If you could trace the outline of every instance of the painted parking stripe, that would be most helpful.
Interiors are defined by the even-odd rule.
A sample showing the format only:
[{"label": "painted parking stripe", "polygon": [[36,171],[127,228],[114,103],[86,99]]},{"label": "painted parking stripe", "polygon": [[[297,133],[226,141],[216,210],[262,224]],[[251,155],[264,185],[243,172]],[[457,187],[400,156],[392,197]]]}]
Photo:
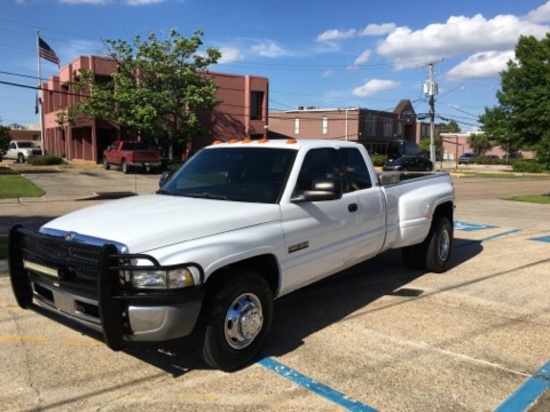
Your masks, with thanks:
[{"label": "painted parking stripe", "polygon": [[543,242],[550,243],[550,236],[542,236],[544,237],[531,238],[528,240]]},{"label": "painted parking stripe", "polygon": [[550,386],[550,361],[543,366],[530,378],[511,396],[501,405],[494,412],[515,412],[524,411],[534,403]]},{"label": "painted parking stripe", "polygon": [[454,221],[454,227],[456,230],[460,230],[470,232],[484,230],[495,228],[498,226],[487,225],[483,224],[479,224],[467,222],[459,221]]},{"label": "painted parking stripe", "polygon": [[497,234],[478,240],[469,241],[459,244],[461,245],[454,246],[454,249],[458,249],[469,246],[473,244],[477,244],[485,242],[492,240],[511,234],[522,231],[519,229],[514,229],[508,231]]},{"label": "painted parking stripe", "polygon": [[358,401],[354,400],[335,390],[296,371],[270,358],[267,357],[260,360],[258,363],[263,366],[276,373],[282,377],[291,381],[325,398],[330,401],[339,405],[351,411],[366,411],[371,412],[377,410],[369,406]]}]

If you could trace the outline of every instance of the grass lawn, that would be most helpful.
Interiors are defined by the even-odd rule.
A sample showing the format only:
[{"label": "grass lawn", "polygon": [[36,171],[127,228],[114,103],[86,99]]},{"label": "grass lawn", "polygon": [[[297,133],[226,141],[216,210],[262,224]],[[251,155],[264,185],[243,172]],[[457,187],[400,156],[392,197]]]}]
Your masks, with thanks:
[{"label": "grass lawn", "polygon": [[7,167],[0,167],[0,199],[27,197],[39,197],[45,194],[43,190],[27,179],[11,169]]},{"label": "grass lawn", "polygon": [[509,200],[527,202],[541,204],[550,204],[550,192],[549,194],[541,195],[522,195],[512,196],[504,199]]}]

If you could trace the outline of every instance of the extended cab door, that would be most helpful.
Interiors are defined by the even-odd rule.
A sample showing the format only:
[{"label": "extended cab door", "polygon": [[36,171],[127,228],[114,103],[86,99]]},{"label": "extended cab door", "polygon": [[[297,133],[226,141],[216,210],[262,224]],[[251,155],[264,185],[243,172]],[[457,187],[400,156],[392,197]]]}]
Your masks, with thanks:
[{"label": "extended cab door", "polygon": [[[345,155],[335,148],[310,149],[305,157],[295,185],[293,197],[298,198],[301,191],[310,190],[313,180],[337,179],[342,186],[344,193],[340,199],[320,201],[293,201],[281,205],[282,222],[285,235],[286,259],[283,263],[286,275],[281,286],[281,293],[285,293],[357,263],[371,252],[365,248],[375,249],[375,244],[381,243],[381,217],[384,213],[383,205],[380,201],[380,189],[373,186],[363,160],[363,170],[346,171],[347,166],[342,162],[350,156],[358,162],[363,158],[357,149],[357,158],[353,154]],[[346,175],[355,173],[354,181],[348,180]],[[366,176],[357,177],[366,170]],[[369,240],[369,237],[376,238],[376,241]]]}]

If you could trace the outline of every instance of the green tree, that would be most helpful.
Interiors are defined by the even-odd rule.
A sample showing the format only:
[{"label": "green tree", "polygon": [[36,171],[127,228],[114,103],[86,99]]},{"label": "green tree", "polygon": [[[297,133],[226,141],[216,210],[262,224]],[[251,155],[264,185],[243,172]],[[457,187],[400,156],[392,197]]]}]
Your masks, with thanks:
[{"label": "green tree", "polygon": [[[7,152],[11,138],[10,133],[9,134],[10,129],[8,127],[0,125],[0,157],[5,153]],[[0,119],[0,124],[1,122],[1,117]]]},{"label": "green tree", "polygon": [[439,129],[440,133],[461,133],[461,129],[458,123],[454,120],[449,120],[447,124],[441,124],[439,125]]},{"label": "green tree", "polygon": [[486,108],[484,114],[480,118],[482,129],[486,135],[496,140],[499,145],[513,149],[526,148],[536,150],[539,160],[550,165],[550,32],[545,37],[539,40],[532,36],[521,36],[515,49],[515,59],[508,62],[507,67],[501,74],[501,89],[496,93],[499,105],[492,108]]},{"label": "green tree", "polygon": [[135,36],[132,44],[124,40],[106,40],[108,55],[117,62],[118,68],[108,81],[97,79],[92,71],[81,71],[79,79],[74,84],[76,88],[88,93],[89,97],[78,104],[69,108],[58,121],[74,120],[81,116],[108,120],[140,134],[144,140],[152,142],[166,150],[174,145],[182,147],[195,136],[209,134],[201,125],[201,116],[213,109],[218,102],[216,97],[217,85],[208,76],[207,67],[216,63],[221,56],[220,52],[214,48],[199,49],[202,45],[202,31],[198,30],[188,39],[181,36],[176,29],[171,29],[169,40],[159,40],[152,32],[144,42],[139,36]]},{"label": "green tree", "polygon": [[484,133],[475,133],[470,135],[467,139],[468,144],[472,147],[476,154],[483,155],[487,151],[494,147],[494,145],[489,136]]}]

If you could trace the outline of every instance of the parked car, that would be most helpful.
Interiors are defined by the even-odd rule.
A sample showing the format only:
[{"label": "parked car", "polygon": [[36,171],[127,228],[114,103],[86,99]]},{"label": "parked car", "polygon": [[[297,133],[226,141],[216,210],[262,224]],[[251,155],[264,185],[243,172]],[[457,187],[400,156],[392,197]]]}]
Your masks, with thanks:
[{"label": "parked car", "polygon": [[477,158],[478,156],[476,153],[472,152],[467,152],[465,153],[459,157],[458,162],[458,164],[466,164],[470,163],[473,159]]},{"label": "parked car", "polygon": [[106,170],[110,169],[111,165],[119,166],[123,173],[128,173],[133,168],[140,168],[148,172],[153,169],[161,167],[160,151],[149,149],[146,144],[140,141],[116,141],[103,151],[103,165]]},{"label": "parked car", "polygon": [[394,160],[386,162],[383,167],[384,171],[433,171],[433,163],[428,159],[424,157],[420,156],[405,156]]},{"label": "parked car", "polygon": [[509,152],[511,153],[506,153],[501,157],[504,159],[509,159],[509,160],[522,158],[522,154],[519,152]]},{"label": "parked car", "polygon": [[42,154],[42,151],[40,147],[36,142],[32,141],[18,141],[12,140],[9,144],[8,150],[3,157],[7,159],[15,160],[20,163],[24,163],[30,156],[37,156]]}]

